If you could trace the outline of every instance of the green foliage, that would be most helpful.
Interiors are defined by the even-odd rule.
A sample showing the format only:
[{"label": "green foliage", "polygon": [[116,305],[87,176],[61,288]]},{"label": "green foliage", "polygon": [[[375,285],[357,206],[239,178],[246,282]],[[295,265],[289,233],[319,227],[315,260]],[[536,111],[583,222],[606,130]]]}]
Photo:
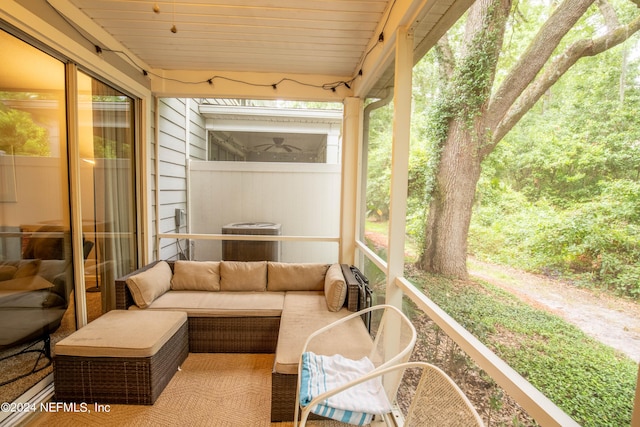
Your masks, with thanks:
[{"label": "green foliage", "polygon": [[366,204],[368,216],[376,217],[381,220],[388,220],[389,208],[391,153],[392,128],[388,125],[392,120],[393,108],[391,104],[384,107],[374,110],[371,114],[369,130],[369,143],[368,158]]},{"label": "green foliage", "polygon": [[26,156],[49,156],[50,152],[47,130],[35,122],[29,113],[14,109],[0,107],[0,149],[8,154]]},{"label": "green foliage", "polygon": [[470,233],[470,244],[475,254],[482,258],[528,269],[533,271],[564,275],[570,277],[587,286],[598,286],[626,296],[640,298],[640,182],[626,180],[602,183],[598,195],[588,202],[576,203],[561,210],[541,201],[530,203],[520,194],[506,187],[492,187],[485,182],[480,184],[482,200],[476,207]]},{"label": "green foliage", "polygon": [[[420,274],[410,278],[430,298],[511,366],[579,423],[585,426],[613,426],[630,425],[637,370],[636,363],[588,337],[578,329],[556,316],[532,307],[519,301],[511,294],[484,283],[461,283],[437,277]],[[493,396],[490,404],[498,407],[497,397]]]},{"label": "green foliage", "polygon": [[[640,297],[640,188],[638,181],[640,174],[640,94],[638,58],[628,64],[623,99],[620,94],[622,56],[629,47],[622,46],[578,63],[533,110],[528,113],[483,164],[483,175],[478,186],[477,199],[469,237],[470,250],[479,257],[539,272],[563,275],[584,286],[595,286],[635,298]],[[638,43],[636,38],[629,41],[631,46]]]},{"label": "green foliage", "polygon": [[98,136],[94,136],[94,158],[101,158],[113,159],[118,158],[131,158],[131,148],[129,143],[119,143],[115,140],[107,139]]}]

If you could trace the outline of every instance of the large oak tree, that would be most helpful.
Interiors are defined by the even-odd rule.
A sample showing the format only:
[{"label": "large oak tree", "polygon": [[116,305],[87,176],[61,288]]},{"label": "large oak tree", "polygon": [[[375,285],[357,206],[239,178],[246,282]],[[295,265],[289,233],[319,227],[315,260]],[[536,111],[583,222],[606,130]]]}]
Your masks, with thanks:
[{"label": "large oak tree", "polygon": [[[613,9],[603,0],[597,0],[597,4],[606,24],[605,31],[572,43],[559,54],[554,54],[563,39],[596,0],[565,0],[558,4],[528,46],[497,85],[496,72],[510,15],[515,9],[511,0],[477,0],[468,11],[459,53],[454,54],[446,36],[442,38],[437,48],[441,73],[446,84],[435,112],[434,117],[439,157],[432,187],[423,248],[418,264],[423,270],[466,278],[467,240],[476,188],[480,175],[482,162],[522,117],[580,58],[596,55],[623,42],[640,29],[640,13],[627,24],[621,24]],[[633,0],[639,7],[640,0]]]}]

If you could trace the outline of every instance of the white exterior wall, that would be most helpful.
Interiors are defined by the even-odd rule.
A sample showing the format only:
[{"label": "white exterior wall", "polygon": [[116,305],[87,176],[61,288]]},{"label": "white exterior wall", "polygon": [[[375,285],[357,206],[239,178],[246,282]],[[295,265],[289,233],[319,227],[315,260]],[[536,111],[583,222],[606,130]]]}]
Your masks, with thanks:
[{"label": "white exterior wall", "polygon": [[[325,164],[265,163],[241,162],[206,162],[192,161],[191,166],[191,191],[199,196],[191,200],[191,232],[198,234],[220,234],[223,226],[237,222],[271,222],[281,224],[282,236],[310,236],[337,237],[339,233],[340,191],[340,165]],[[338,244],[329,242],[281,242],[281,262],[338,262]],[[217,260],[222,258],[221,241],[195,240],[195,260]]]}]

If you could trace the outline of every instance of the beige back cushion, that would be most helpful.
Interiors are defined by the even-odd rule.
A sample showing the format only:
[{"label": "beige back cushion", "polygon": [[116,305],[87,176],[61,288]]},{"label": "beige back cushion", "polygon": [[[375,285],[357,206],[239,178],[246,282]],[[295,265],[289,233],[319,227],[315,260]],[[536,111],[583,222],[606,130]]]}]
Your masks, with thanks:
[{"label": "beige back cushion", "polygon": [[266,291],[267,281],[267,261],[261,261],[242,262],[238,261],[221,261],[220,266],[220,287],[221,291]]},{"label": "beige back cushion", "polygon": [[145,271],[130,277],[126,280],[127,285],[130,290],[136,305],[141,308],[145,308],[157,298],[169,290],[171,286],[172,270],[166,261],[159,261],[156,265]]},{"label": "beige back cushion", "polygon": [[171,282],[171,289],[174,290],[213,291],[220,291],[220,262],[206,261],[176,261],[174,265],[174,273]]},{"label": "beige back cushion", "polygon": [[326,274],[324,284],[324,291],[328,309],[330,311],[335,312],[340,310],[344,304],[347,292],[347,288],[340,264],[332,264],[329,268]]},{"label": "beige back cushion", "polygon": [[267,285],[267,290],[272,291],[322,291],[324,287],[325,276],[329,266],[328,264],[310,263],[290,263],[268,262]]}]

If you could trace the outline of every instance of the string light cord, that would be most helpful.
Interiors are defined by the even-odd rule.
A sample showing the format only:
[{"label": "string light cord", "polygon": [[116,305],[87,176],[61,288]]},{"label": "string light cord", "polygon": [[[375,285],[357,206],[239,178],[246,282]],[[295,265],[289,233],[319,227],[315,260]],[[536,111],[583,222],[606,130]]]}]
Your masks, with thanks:
[{"label": "string light cord", "polygon": [[363,56],[361,61],[359,63],[358,72],[357,76],[354,76],[351,81],[355,80],[358,76],[362,76],[362,68],[365,62],[368,57],[379,44],[384,43],[385,38],[384,33],[385,35],[385,30],[390,18],[390,16],[396,4],[396,0],[393,0],[389,9],[386,17],[385,22],[380,33],[379,33],[377,41],[371,47]]}]

